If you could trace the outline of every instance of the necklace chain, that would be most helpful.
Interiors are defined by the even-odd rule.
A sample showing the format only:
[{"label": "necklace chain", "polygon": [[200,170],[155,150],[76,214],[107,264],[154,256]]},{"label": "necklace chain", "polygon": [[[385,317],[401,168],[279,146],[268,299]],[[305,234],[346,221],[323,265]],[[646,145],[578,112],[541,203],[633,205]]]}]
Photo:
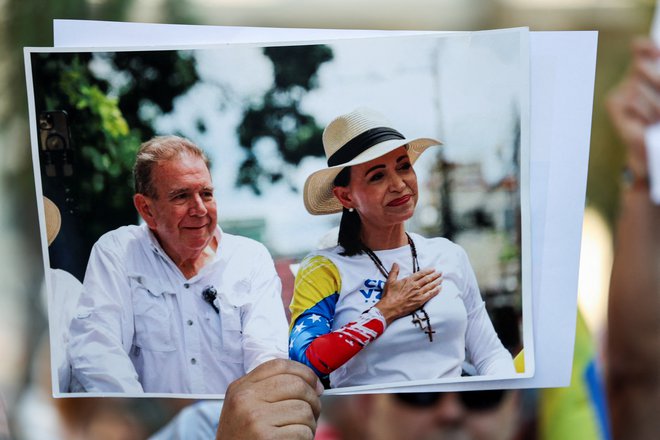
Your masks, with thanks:
[{"label": "necklace chain", "polygon": [[[433,334],[436,332],[432,330],[429,316],[423,306],[409,314],[411,315],[413,325],[418,326],[420,330],[427,334],[431,343],[433,340]],[[363,249],[384,277],[387,279],[389,275],[389,271],[385,267],[379,257],[369,248],[363,244]],[[416,248],[414,242],[408,233],[406,233],[407,240],[411,250],[412,262],[412,270],[414,274],[420,270]]]}]

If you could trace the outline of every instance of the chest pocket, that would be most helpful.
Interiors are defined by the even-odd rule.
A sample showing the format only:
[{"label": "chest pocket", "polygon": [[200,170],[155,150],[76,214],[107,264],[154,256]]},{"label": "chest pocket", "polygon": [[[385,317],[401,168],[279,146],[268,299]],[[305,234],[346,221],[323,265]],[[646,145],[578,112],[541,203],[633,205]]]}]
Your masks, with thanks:
[{"label": "chest pocket", "polygon": [[[214,351],[218,353],[223,362],[236,363],[243,363],[243,345],[242,330],[241,307],[230,304],[220,293],[216,302],[219,306],[220,327],[219,325],[220,334],[218,338],[214,338]],[[216,321],[218,316],[213,309],[210,313],[215,314]]]},{"label": "chest pocket", "polygon": [[172,325],[171,312],[168,304],[169,294],[164,292],[158,284],[139,275],[129,275],[131,288],[135,330],[134,344],[141,349],[162,352],[168,352],[176,349],[172,339]]}]

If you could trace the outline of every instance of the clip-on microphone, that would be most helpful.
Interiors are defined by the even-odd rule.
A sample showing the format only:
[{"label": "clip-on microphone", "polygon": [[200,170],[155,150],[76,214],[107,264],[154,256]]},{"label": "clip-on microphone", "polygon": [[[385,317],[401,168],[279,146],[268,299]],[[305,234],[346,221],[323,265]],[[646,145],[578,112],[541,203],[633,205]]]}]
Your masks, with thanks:
[{"label": "clip-on microphone", "polygon": [[202,292],[202,296],[204,300],[205,301],[212,306],[215,311],[219,314],[219,308],[215,305],[214,301],[217,297],[217,291],[213,286],[209,285],[210,286],[206,286]]}]

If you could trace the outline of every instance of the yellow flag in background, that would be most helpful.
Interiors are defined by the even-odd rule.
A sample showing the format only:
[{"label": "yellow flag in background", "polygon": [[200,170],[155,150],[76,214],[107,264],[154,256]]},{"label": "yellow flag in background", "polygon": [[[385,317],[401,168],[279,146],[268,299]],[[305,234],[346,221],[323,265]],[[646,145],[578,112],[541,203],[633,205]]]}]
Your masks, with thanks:
[{"label": "yellow flag in background", "polygon": [[540,438],[544,440],[610,440],[610,436],[605,396],[601,373],[598,368],[594,343],[582,315],[578,309],[573,365],[570,386],[565,388],[544,389],[540,391],[539,400],[540,422],[539,430]]}]

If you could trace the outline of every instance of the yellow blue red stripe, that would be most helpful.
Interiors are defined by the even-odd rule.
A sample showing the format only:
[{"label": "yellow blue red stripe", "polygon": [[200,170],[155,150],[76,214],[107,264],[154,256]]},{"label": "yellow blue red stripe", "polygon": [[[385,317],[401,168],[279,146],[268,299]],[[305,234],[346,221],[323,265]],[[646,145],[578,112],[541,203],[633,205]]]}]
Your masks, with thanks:
[{"label": "yellow blue red stripe", "polygon": [[296,360],[309,366],[320,376],[325,376],[309,360],[306,355],[306,350],[313,341],[317,337],[331,332],[333,320],[341,286],[341,280],[337,267],[328,258],[317,255],[313,255],[304,259],[301,264],[295,280],[293,298],[290,306],[291,314],[289,345],[289,355],[291,359]]}]

